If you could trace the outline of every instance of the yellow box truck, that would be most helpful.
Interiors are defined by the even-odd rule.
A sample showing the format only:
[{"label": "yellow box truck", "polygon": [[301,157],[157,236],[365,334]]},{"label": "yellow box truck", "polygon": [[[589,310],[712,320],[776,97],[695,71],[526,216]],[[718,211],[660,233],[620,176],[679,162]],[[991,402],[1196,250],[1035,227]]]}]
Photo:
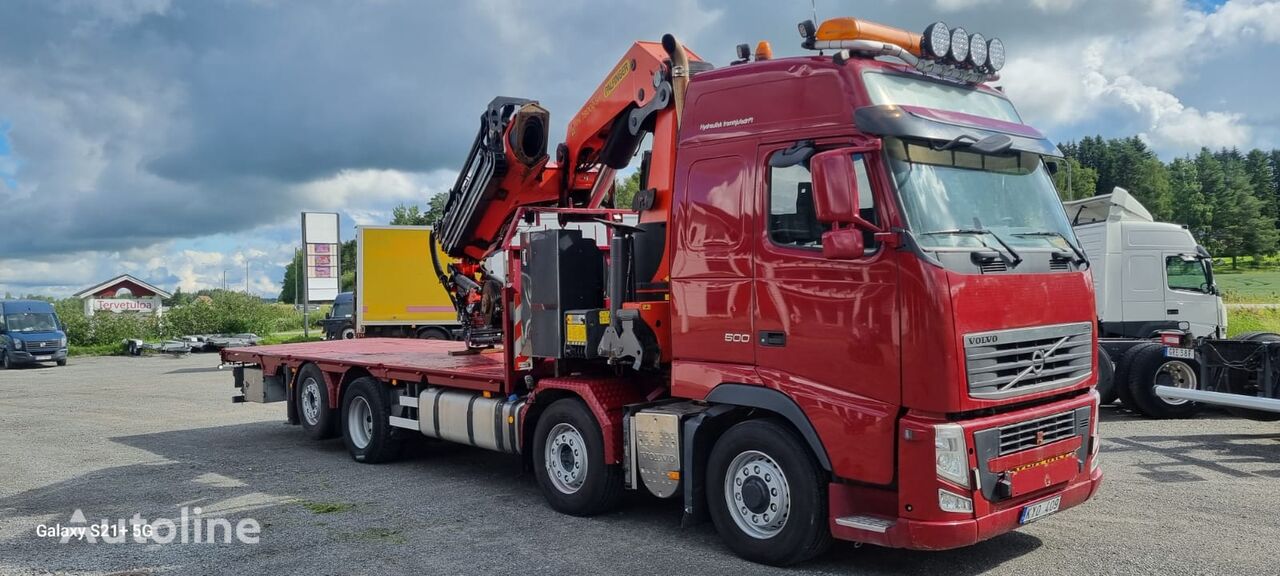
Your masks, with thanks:
[{"label": "yellow box truck", "polygon": [[[360,337],[410,337],[434,339],[452,339],[459,324],[455,310],[431,263],[429,234],[430,226],[359,226],[357,230],[357,256],[356,289],[354,301],[355,332]],[[443,253],[437,253],[442,264],[449,261]]]}]

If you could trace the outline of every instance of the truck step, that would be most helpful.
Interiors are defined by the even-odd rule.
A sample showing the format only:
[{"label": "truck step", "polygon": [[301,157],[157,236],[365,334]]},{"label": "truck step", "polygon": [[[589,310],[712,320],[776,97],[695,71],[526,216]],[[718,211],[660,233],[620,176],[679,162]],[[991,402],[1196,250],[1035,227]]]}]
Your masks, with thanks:
[{"label": "truck step", "polygon": [[837,525],[884,534],[896,523],[896,520],[883,517],[867,515],[854,515],[852,516],[839,517],[835,521]]}]

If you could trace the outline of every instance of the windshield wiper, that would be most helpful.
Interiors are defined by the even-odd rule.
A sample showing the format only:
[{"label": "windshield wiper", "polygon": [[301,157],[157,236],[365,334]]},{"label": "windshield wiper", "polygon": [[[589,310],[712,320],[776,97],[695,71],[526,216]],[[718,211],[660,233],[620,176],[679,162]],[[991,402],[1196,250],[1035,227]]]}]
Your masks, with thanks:
[{"label": "windshield wiper", "polygon": [[991,249],[992,247],[980,238],[981,236],[988,235],[995,239],[999,245],[1003,248],[1003,252],[998,250],[1002,258],[1006,260],[1011,267],[1015,267],[1022,262],[1022,258],[1019,253],[1015,250],[997,234],[992,230],[984,228],[956,228],[954,229],[940,230],[923,233],[922,236],[966,234],[979,236],[979,242],[985,247]]},{"label": "windshield wiper", "polygon": [[1090,264],[1085,254],[1072,242],[1066,236],[1059,232],[1053,231],[1038,231],[1036,232],[1017,233],[1012,235],[1019,237],[1056,237],[1062,239],[1076,256],[1074,263],[1078,265],[1082,263]]}]

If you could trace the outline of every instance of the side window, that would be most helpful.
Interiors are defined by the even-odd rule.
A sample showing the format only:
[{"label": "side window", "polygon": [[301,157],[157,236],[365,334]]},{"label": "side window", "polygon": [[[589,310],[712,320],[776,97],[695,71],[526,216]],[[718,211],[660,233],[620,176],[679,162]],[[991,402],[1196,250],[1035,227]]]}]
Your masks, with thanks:
[{"label": "side window", "polygon": [[[778,245],[808,248],[821,248],[822,234],[830,228],[819,222],[814,208],[812,179],[808,168],[802,164],[784,167],[769,167],[769,207],[768,230],[770,239]],[[878,224],[878,217],[864,156],[858,153],[853,159],[857,173],[860,210],[862,218],[874,224]],[[865,253],[873,253],[876,249],[874,233],[864,232]]]},{"label": "side window", "polygon": [[1202,262],[1198,260],[1186,261],[1177,256],[1166,257],[1166,266],[1167,284],[1170,289],[1202,292],[1207,280]]}]

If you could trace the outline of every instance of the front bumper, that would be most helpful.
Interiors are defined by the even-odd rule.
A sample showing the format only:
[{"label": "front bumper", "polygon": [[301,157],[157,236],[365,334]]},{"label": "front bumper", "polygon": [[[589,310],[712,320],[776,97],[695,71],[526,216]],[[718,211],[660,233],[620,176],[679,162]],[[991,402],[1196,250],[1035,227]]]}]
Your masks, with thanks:
[{"label": "front bumper", "polygon": [[[869,543],[889,547],[923,550],[943,550],[968,546],[1020,528],[1019,517],[1023,506],[1016,506],[971,519],[951,521],[930,521],[899,518],[881,534],[833,523],[832,528],[833,536],[838,539]],[[1058,514],[1087,500],[1095,494],[1102,481],[1101,469],[1094,469],[1088,477],[1069,484],[1064,488],[1037,498],[1032,503],[1061,494],[1062,499]]]},{"label": "front bumper", "polygon": [[64,348],[56,351],[32,353],[26,350],[11,350],[6,353],[13,364],[24,364],[65,360],[68,356],[68,350]]}]

